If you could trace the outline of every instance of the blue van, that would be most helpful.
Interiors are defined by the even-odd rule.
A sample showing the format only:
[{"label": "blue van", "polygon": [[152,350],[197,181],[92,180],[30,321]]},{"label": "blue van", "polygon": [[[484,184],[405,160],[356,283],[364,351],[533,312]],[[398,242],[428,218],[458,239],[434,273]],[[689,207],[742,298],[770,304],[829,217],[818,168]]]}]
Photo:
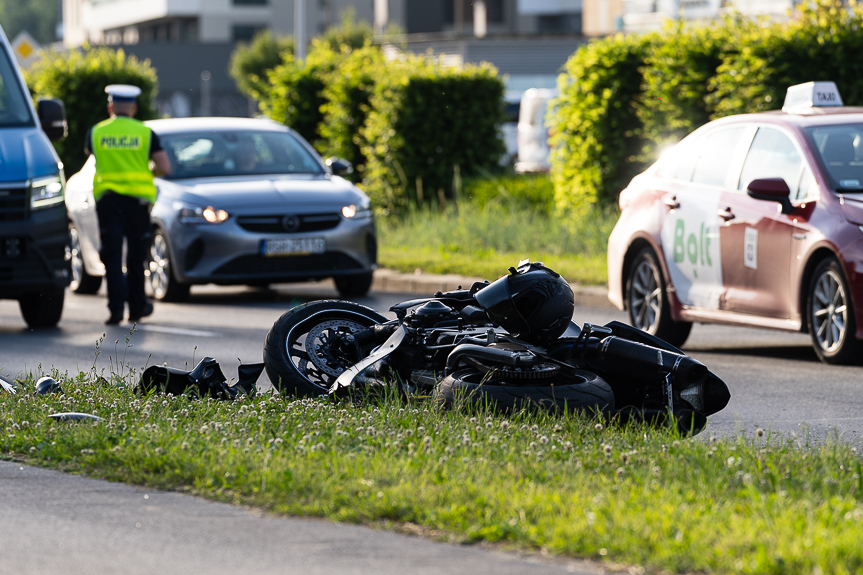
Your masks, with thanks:
[{"label": "blue van", "polygon": [[0,299],[17,299],[24,319],[31,328],[54,327],[62,316],[65,288],[71,280],[69,224],[65,202],[65,178],[59,158],[50,142],[65,137],[67,130],[62,101],[40,98],[35,109],[5,34],[0,26]]}]

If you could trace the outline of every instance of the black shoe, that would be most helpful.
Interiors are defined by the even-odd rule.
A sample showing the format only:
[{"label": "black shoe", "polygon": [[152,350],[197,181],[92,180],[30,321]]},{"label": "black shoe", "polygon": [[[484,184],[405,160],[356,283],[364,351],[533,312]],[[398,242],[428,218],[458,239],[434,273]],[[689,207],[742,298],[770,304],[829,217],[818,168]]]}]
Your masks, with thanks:
[{"label": "black shoe", "polygon": [[105,324],[108,325],[118,325],[123,319],[123,315],[121,312],[118,316],[118,314],[113,314],[106,320]]},{"label": "black shoe", "polygon": [[152,303],[148,302],[138,313],[134,314],[130,313],[129,320],[134,323],[139,321],[143,318],[151,315],[154,311],[154,307]]}]

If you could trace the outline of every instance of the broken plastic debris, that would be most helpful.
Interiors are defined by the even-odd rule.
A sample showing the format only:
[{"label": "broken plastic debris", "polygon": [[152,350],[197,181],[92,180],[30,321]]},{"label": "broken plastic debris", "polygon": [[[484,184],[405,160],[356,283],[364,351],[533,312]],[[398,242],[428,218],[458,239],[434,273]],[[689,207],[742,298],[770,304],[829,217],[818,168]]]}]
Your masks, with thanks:
[{"label": "broken plastic debris", "polygon": [[192,371],[163,366],[152,366],[145,370],[136,389],[137,393],[146,394],[154,391],[158,393],[168,393],[178,396],[188,392],[198,397],[211,397],[217,399],[234,399],[241,395],[253,396],[257,393],[256,383],[264,368],[264,364],[241,364],[238,368],[239,381],[232,386],[228,385],[216,359],[205,356]]},{"label": "broken plastic debris", "polygon": [[45,395],[53,393],[63,393],[63,390],[58,382],[49,376],[44,376],[37,381],[35,393],[41,395]]},{"label": "broken plastic debris", "polygon": [[74,412],[69,412],[65,413],[59,413],[48,415],[49,418],[59,421],[71,421],[75,422],[80,421],[101,421],[104,419],[102,418],[91,414]]},{"label": "broken plastic debris", "polygon": [[6,392],[10,394],[16,394],[17,392],[16,386],[11,382],[0,376],[0,391]]}]

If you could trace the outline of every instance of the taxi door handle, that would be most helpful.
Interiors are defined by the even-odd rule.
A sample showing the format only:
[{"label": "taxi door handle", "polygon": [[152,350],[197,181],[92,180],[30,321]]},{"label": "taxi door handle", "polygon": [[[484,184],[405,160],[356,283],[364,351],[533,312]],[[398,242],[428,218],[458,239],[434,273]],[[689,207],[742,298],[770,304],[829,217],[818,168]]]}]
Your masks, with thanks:
[{"label": "taxi door handle", "polygon": [[721,218],[727,222],[728,221],[735,219],[736,216],[733,214],[730,207],[729,207],[724,210],[718,210],[717,215]]},{"label": "taxi door handle", "polygon": [[680,204],[678,200],[677,202],[676,196],[672,196],[671,198],[665,198],[664,202],[667,208],[671,210],[680,208]]}]

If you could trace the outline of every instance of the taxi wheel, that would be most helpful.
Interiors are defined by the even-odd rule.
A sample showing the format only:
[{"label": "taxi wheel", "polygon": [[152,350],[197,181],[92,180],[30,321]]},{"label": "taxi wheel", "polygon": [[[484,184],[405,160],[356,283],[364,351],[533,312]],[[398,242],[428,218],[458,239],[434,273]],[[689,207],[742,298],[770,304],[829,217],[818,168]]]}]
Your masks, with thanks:
[{"label": "taxi wheel", "polygon": [[150,250],[149,273],[149,280],[153,295],[156,300],[168,302],[177,302],[185,300],[189,296],[190,286],[178,283],[173,272],[173,263],[170,258],[170,252],[167,238],[162,230],[155,230]]},{"label": "taxi wheel", "polygon": [[634,259],[629,269],[626,291],[627,305],[630,322],[633,326],[654,335],[679,348],[684,344],[692,328],[691,322],[677,322],[672,319],[669,302],[666,296],[666,286],[654,250],[645,247]]},{"label": "taxi wheel", "polygon": [[810,335],[817,355],[826,364],[848,364],[860,362],[861,343],[856,338],[856,326],[854,312],[850,298],[850,291],[839,262],[831,257],[821,262],[815,270],[809,285],[807,304],[807,315]]}]

